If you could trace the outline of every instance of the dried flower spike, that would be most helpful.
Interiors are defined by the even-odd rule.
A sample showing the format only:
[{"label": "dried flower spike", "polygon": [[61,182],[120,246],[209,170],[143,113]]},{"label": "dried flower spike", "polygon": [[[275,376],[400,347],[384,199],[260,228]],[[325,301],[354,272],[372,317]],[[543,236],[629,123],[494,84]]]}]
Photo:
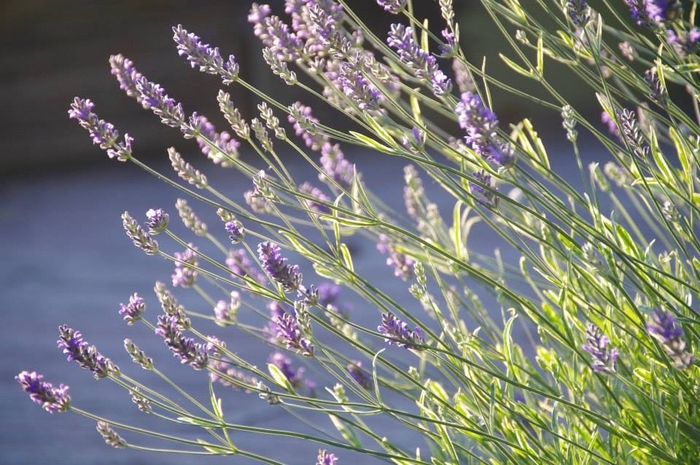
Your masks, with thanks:
[{"label": "dried flower spike", "polygon": [[124,448],[127,444],[125,440],[107,423],[102,421],[98,421],[96,428],[107,444],[115,448]]}]

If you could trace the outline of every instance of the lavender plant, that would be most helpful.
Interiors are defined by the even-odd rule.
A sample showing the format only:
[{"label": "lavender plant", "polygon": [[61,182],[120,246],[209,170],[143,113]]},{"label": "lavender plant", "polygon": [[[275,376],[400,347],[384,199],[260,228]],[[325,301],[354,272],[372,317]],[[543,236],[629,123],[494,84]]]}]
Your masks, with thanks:
[{"label": "lavender plant", "polygon": [[[229,198],[196,168],[207,160],[186,161],[174,147],[167,151],[177,178],[154,170],[138,159],[137,143],[97,116],[92,101],[76,97],[69,112],[111,159],[136,164],[191,197],[177,200],[176,209],[189,234],[176,234],[162,205],[138,215],[123,214],[124,231],[138,248],[173,261],[172,287],[199,294],[211,312],[184,308],[164,283],[156,282],[154,291],[163,314],[148,317],[146,297],[126,295],[119,311],[128,325],[146,324],[210,391],[210,407],[170,383],[184,401],[179,403],[116,366],[72,328],[60,326],[58,346],[82,367],[123,388],[142,412],[202,429],[197,441],[114,421],[82,410],[65,385],[54,386],[35,372],[21,372],[15,379],[48,413],[72,411],[91,419],[109,446],[140,449],[140,434],[175,443],[181,453],[242,456],[263,463],[313,463],[313,456],[281,460],[238,443],[237,431],[286,436],[318,444],[317,464],[343,463],[343,454],[361,454],[363,463],[458,464],[685,464],[700,463],[700,371],[694,355],[699,341],[700,244],[698,240],[700,129],[700,30],[694,24],[697,7],[674,1],[597,2],[540,0],[526,8],[517,0],[480,2],[510,46],[499,57],[515,73],[538,84],[548,97],[535,100],[563,125],[569,145],[556,155],[579,165],[583,186],[575,186],[551,165],[547,150],[529,118],[506,126],[497,116],[491,90],[497,88],[511,99],[534,97],[495,78],[483,62],[469,60],[460,46],[460,32],[451,0],[436,1],[442,20],[438,33],[414,13],[413,1],[377,1],[377,7],[397,16],[388,31],[370,31],[345,0],[287,0],[281,17],[269,5],[252,3],[248,19],[271,69],[286,85],[298,87],[348,117],[356,129],[344,132],[315,117],[307,101],[287,102],[263,93],[239,76],[239,63],[179,24],[173,28],[176,51],[191,65],[227,86],[241,86],[260,99],[257,115],[246,121],[225,89],[217,95],[220,110],[231,127],[220,133],[206,117],[186,109],[121,55],[110,57],[112,72],[126,94],[191,140],[210,162],[243,174],[251,184],[243,198]],[[382,202],[382,186],[369,185],[344,149],[356,146],[404,164],[406,213],[393,211]],[[305,420],[313,429],[262,429],[232,422],[224,407],[231,389],[246,391],[251,399]],[[350,236],[373,242],[386,261],[385,282],[402,283],[403,299],[355,271]],[[597,102],[608,131],[584,117],[548,78],[553,62],[567,66],[572,81]],[[498,236],[520,255],[516,263],[471,251],[468,240],[474,227]],[[270,362],[261,368],[237,355],[237,330],[255,336]],[[297,152],[318,176],[300,181],[287,169],[283,153]],[[168,380],[151,359],[128,338],[124,348],[140,367]],[[365,326],[343,300],[350,293],[360,297],[374,324]],[[429,199],[424,178],[453,200],[449,215]],[[582,153],[595,143],[609,153],[610,161],[585,165]],[[205,225],[194,210],[214,209],[222,223]],[[220,327],[215,337],[198,330],[208,319]],[[244,314],[258,314],[260,325],[241,322]],[[527,344],[514,339],[516,327],[530,336]],[[377,431],[376,416],[394,426]],[[255,153],[253,162],[238,152]]]}]

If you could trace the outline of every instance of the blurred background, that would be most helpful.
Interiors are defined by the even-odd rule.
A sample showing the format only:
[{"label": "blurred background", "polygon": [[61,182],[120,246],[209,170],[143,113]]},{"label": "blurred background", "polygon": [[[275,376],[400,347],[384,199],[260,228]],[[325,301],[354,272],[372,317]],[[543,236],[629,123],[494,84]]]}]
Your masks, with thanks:
[{"label": "blurred background", "polygon": [[[175,381],[206,396],[206,383],[191,370],[176,363],[159,340],[143,328],[127,328],[116,311],[133,291],[150,298],[152,320],[157,307],[151,290],[155,279],[168,282],[171,269],[166,261],[146,257],[132,246],[122,232],[120,214],[127,209],[140,219],[148,208],[165,207],[176,217],[173,206],[178,193],[129,164],[116,163],[90,141],[85,131],[66,115],[74,95],[93,100],[97,114],[134,138],[135,155],[168,172],[166,148],[174,145],[186,156],[197,157],[195,142],[182,140],[178,131],[162,126],[156,118],[125,95],[109,71],[108,57],[119,52],[133,60],[137,69],[183,104],[187,114],[196,111],[209,117],[220,129],[225,127],[214,98],[222,85],[217,78],[194,71],[175,51],[170,27],[179,24],[221,49],[223,55],[236,54],[244,79],[289,104],[303,95],[281,84],[265,67],[258,44],[246,19],[249,1],[140,0],[106,1],[84,0],[1,0],[0,7],[0,242],[4,256],[0,265],[0,303],[3,313],[0,344],[4,357],[0,369],[0,464],[22,465],[42,463],[113,464],[250,463],[240,458],[212,460],[114,450],[105,445],[94,429],[94,422],[72,414],[49,416],[27,398],[12,377],[22,370],[39,371],[49,382],[70,384],[75,406],[104,415],[118,412],[120,421],[158,425],[134,409],[127,394],[103,381],[96,383],[89,373],[67,362],[55,345],[58,324],[66,323],[82,331],[86,339],[131,372],[138,370],[123,353],[122,340],[130,336],[160,363],[170,364]],[[477,1],[458,1],[462,40],[469,56],[480,62],[483,53],[496,70],[502,69],[493,53],[504,44],[490,27]],[[369,185],[382,186],[386,203],[402,209],[402,165],[346,148],[365,175]],[[263,427],[283,427],[293,421],[243,393],[232,393],[224,405],[233,411],[237,422]],[[285,442],[257,436],[240,439],[242,445],[265,450],[287,464],[314,463],[317,444]],[[356,265],[371,280],[391,276],[371,244],[355,243]],[[202,159],[197,167],[207,171],[228,195],[239,196],[249,187],[242,178],[207,167]],[[393,18],[379,10],[373,0],[350,1],[376,30],[387,30]],[[503,123],[514,122],[532,109],[511,98],[495,99]],[[535,113],[543,133],[556,142],[563,137],[558,114]],[[227,89],[246,118],[259,102],[234,85]],[[418,17],[427,16],[439,31],[439,11],[435,2],[419,2]],[[258,353],[241,338],[240,354],[264,364],[268,352]],[[485,234],[470,244],[487,254],[500,244]],[[406,298],[404,283],[388,278],[385,286]],[[433,188],[432,197],[448,213],[451,201]],[[574,169],[573,160],[563,157],[553,161],[563,172]],[[290,169],[303,175],[304,167],[290,157]],[[332,114],[315,107],[315,115],[327,122]],[[182,296],[184,305],[201,305],[198,299]],[[271,2],[275,12],[282,15],[282,1]],[[172,427],[185,436],[193,434],[188,428]],[[349,303],[361,309],[363,304],[348,295]],[[364,324],[376,324],[369,313]],[[216,225],[218,218],[202,215]],[[401,438],[410,447],[412,438]]]}]

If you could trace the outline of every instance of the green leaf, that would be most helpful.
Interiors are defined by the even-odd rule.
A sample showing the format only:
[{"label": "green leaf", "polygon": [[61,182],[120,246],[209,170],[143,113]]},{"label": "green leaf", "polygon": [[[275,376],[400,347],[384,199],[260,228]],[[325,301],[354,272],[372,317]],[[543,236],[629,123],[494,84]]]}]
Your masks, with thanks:
[{"label": "green leaf", "polygon": [[537,69],[540,76],[544,76],[544,66],[543,37],[541,33],[538,38],[537,45]]},{"label": "green leaf", "polygon": [[377,225],[377,221],[373,219],[352,219],[346,218],[336,217],[325,215],[320,215],[321,219],[328,221],[332,223],[336,222],[344,226],[358,227],[375,226]]},{"label": "green leaf", "polygon": [[386,153],[394,153],[388,146],[383,145],[371,138],[362,134],[358,133],[354,131],[349,131],[349,133],[366,146],[380,151]]},{"label": "green leaf", "polygon": [[232,444],[227,444],[226,447],[217,446],[210,444],[203,440],[198,438],[197,442],[203,449],[212,454],[218,455],[222,455],[222,453],[226,453],[227,455],[233,453],[237,453],[238,449]]},{"label": "green leaf", "polygon": [[463,241],[461,225],[461,211],[462,203],[461,201],[457,201],[454,206],[453,211],[453,224],[452,229],[453,243],[454,249],[458,259],[461,260],[463,259]]},{"label": "green leaf", "polygon": [[350,272],[354,272],[354,268],[351,254],[346,244],[341,242],[340,247],[340,253],[344,264],[346,268],[350,270]]},{"label": "green leaf", "polygon": [[221,399],[216,397],[214,389],[213,383],[210,378],[209,384],[209,388],[210,400],[214,414],[215,414],[216,418],[222,422],[224,421],[222,408]]},{"label": "green leaf", "polygon": [[268,371],[273,379],[277,384],[279,386],[285,389],[289,392],[294,394],[295,390],[288,379],[284,374],[279,367],[271,363],[267,364]]},{"label": "green leaf", "polygon": [[333,414],[329,414],[329,418],[334,425],[336,429],[347,442],[354,447],[361,450],[362,445],[354,431],[352,427],[346,423],[340,420],[337,415]]},{"label": "green leaf", "polygon": [[532,71],[526,69],[515,63],[515,62],[508,58],[503,54],[499,52],[499,57],[504,61],[507,66],[517,73],[532,79],[535,77]]},{"label": "green leaf", "polygon": [[691,167],[691,156],[689,148],[684,143],[681,136],[673,126],[669,126],[669,136],[673,143],[680,162],[682,170],[681,175],[685,183],[692,191],[693,185],[693,170]]},{"label": "green leaf", "polygon": [[655,132],[653,130],[650,135],[650,145],[653,158],[657,166],[664,181],[669,184],[675,185],[677,182],[671,168],[665,158],[659,147]]}]

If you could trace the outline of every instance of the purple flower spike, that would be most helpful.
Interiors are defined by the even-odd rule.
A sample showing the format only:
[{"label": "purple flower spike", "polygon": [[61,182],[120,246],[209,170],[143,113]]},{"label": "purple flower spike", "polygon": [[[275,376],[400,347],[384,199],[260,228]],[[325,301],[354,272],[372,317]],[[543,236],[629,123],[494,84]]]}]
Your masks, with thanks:
[{"label": "purple flower spike", "polygon": [[362,71],[357,69],[347,62],[343,62],[340,66],[340,72],[337,78],[337,82],[341,91],[351,100],[355,103],[360,110],[371,112],[375,112],[379,110],[381,101],[383,100],[383,96],[379,90],[364,76]]},{"label": "purple flower spike", "polygon": [[161,209],[149,209],[146,213],[147,220],[146,225],[150,233],[148,234],[155,235],[166,230],[167,228],[169,219],[169,215],[165,211]]},{"label": "purple flower spike", "polygon": [[186,56],[192,67],[197,68],[202,72],[221,76],[224,84],[229,84],[236,81],[239,71],[239,66],[236,62],[234,55],[229,55],[228,61],[224,62],[217,47],[212,48],[209,44],[204,44],[198,36],[193,33],[190,33],[180,25],[172,29],[174,33],[173,39],[177,44],[177,48],[179,56]]},{"label": "purple flower spike", "polygon": [[329,453],[325,450],[319,450],[319,454],[317,458],[317,465],[335,465],[338,459],[333,453]]},{"label": "purple flower spike", "polygon": [[369,390],[373,387],[373,379],[371,375],[362,367],[362,363],[359,361],[354,361],[347,365],[347,370],[351,377],[363,388]]},{"label": "purple flower spike", "polygon": [[610,342],[608,337],[603,334],[599,327],[592,323],[586,324],[586,344],[582,345],[582,349],[589,353],[593,356],[592,366],[593,372],[604,373],[610,373],[614,371],[618,354],[617,350],[608,348]]},{"label": "purple flower spike", "polygon": [[109,62],[111,67],[111,74],[115,76],[119,83],[120,89],[124,90],[127,96],[139,100],[140,94],[136,88],[136,81],[142,77],[142,74],[135,69],[132,61],[120,54],[116,55],[110,56]]},{"label": "purple flower spike", "polygon": [[583,27],[588,21],[590,17],[590,9],[585,0],[567,0],[566,6],[566,10],[568,15],[575,27]]},{"label": "purple flower spike", "polygon": [[288,120],[293,126],[295,130],[295,134],[303,139],[306,146],[314,150],[320,150],[324,143],[328,142],[329,138],[318,130],[319,120],[312,116],[312,108],[299,102],[296,102],[289,107],[290,113],[288,116]]},{"label": "purple flower spike", "polygon": [[697,27],[693,27],[688,31],[681,31],[677,33],[672,29],[667,29],[667,42],[681,57],[685,57],[695,52],[700,44],[700,29]]},{"label": "purple flower spike", "polygon": [[651,317],[651,321],[646,326],[649,333],[660,342],[666,353],[673,361],[674,366],[681,370],[687,369],[693,364],[695,359],[692,353],[685,351],[686,347],[683,329],[677,325],[674,316],[669,312],[656,309]]},{"label": "purple flower spike", "polygon": [[337,183],[340,187],[347,190],[351,187],[354,179],[354,168],[352,164],[346,160],[339,144],[332,144],[326,141],[321,149],[321,153],[320,162],[323,173],[319,175],[319,179],[323,181],[327,179],[331,179]]},{"label": "purple flower spike", "polygon": [[498,139],[496,131],[498,127],[498,120],[494,112],[487,108],[478,94],[465,91],[455,109],[457,114],[460,127],[466,131],[467,135],[464,140],[470,148],[480,156],[504,166],[510,166],[513,162],[512,154],[505,150],[502,143]]},{"label": "purple flower spike", "polygon": [[119,314],[123,316],[128,325],[132,325],[136,321],[142,319],[142,316],[146,309],[146,305],[141,297],[139,297],[137,293],[135,293],[129,297],[129,303],[125,304],[121,303],[120,306]]},{"label": "purple flower spike", "polygon": [[489,207],[498,207],[499,197],[496,196],[494,191],[498,189],[493,187],[491,175],[482,170],[481,170],[473,174],[476,180],[488,187],[484,187],[476,183],[470,182],[469,185],[471,193],[472,193],[477,201],[483,205]]},{"label": "purple flower spike", "polygon": [[165,343],[176,358],[180,359],[182,364],[187,364],[197,370],[200,370],[207,367],[209,359],[209,352],[215,347],[210,343],[196,343],[194,339],[185,337],[180,328],[179,320],[176,316],[160,315],[155,333],[164,338]]},{"label": "purple flower spike", "polygon": [[614,118],[613,119],[608,112],[604,111],[601,114],[601,122],[605,124],[607,129],[609,133],[615,136],[621,136]]},{"label": "purple flower spike", "polygon": [[235,219],[225,223],[224,228],[229,235],[229,239],[231,240],[232,244],[236,244],[241,242],[245,236],[245,229],[240,221]]},{"label": "purple flower spike", "polygon": [[140,93],[137,99],[145,109],[154,111],[152,112],[160,117],[162,123],[170,127],[181,129],[185,127],[185,114],[181,104],[169,97],[161,86],[148,80],[142,76],[135,81],[136,90]]},{"label": "purple flower spike", "polygon": [[416,327],[412,330],[408,329],[408,325],[404,322],[398,319],[394,314],[388,312],[382,314],[382,324],[378,327],[378,331],[382,334],[386,336],[385,341],[390,345],[396,345],[400,347],[408,349],[423,350],[423,346],[425,342],[420,328]]},{"label": "purple flower spike", "polygon": [[253,263],[249,257],[246,249],[241,248],[237,250],[230,250],[226,259],[226,265],[231,271],[234,277],[240,278],[247,277],[261,284],[266,282],[267,280],[265,276]]},{"label": "purple flower spike", "polygon": [[60,325],[59,330],[60,337],[57,343],[59,349],[63,349],[63,353],[68,355],[67,361],[76,361],[81,368],[88,369],[93,372],[96,379],[100,379],[112,375],[120,375],[119,368],[108,359],[101,354],[94,345],[90,345],[84,341],[80,332],[68,327],[67,325]]},{"label": "purple flower spike", "polygon": [[402,253],[396,251],[386,235],[380,234],[376,249],[383,254],[388,254],[388,258],[386,260],[386,264],[394,268],[394,275],[401,278],[403,281],[407,281],[414,276],[414,270],[415,260]]},{"label": "purple flower spike", "polygon": [[299,192],[303,193],[318,200],[319,202],[309,199],[303,199],[306,206],[312,211],[325,214],[330,213],[330,208],[323,203],[318,202],[332,203],[331,199],[322,192],[319,188],[315,187],[309,183],[305,182],[299,186]]},{"label": "purple flower spike", "polygon": [[667,21],[671,21],[677,18],[682,4],[676,0],[624,0],[629,8],[632,19],[639,25],[650,27],[654,25],[660,25]]},{"label": "purple flower spike", "polygon": [[386,11],[392,14],[397,14],[406,6],[407,0],[377,0],[378,5],[382,7]]},{"label": "purple flower spike", "polygon": [[175,252],[174,256],[178,261],[175,262],[175,269],[172,275],[172,283],[175,288],[179,286],[185,288],[193,286],[196,280],[198,274],[197,270],[198,264],[196,248],[193,244],[188,244],[189,248],[182,252]]},{"label": "purple flower spike", "polygon": [[62,384],[56,389],[51,383],[42,381],[43,376],[35,372],[21,371],[15,378],[22,387],[25,392],[29,393],[31,400],[36,403],[42,406],[43,409],[50,413],[61,412],[65,412],[69,410],[70,406],[70,397],[67,393],[69,387]]},{"label": "purple flower spike", "polygon": [[279,246],[271,242],[267,241],[259,244],[258,249],[259,258],[263,267],[271,278],[278,283],[282,285],[285,291],[289,292],[298,290],[301,284],[302,276],[297,265],[286,265],[287,259],[282,257]]},{"label": "purple flower spike", "polygon": [[430,81],[435,95],[439,97],[450,92],[452,88],[452,83],[447,77],[439,68],[436,58],[428,52],[424,50],[415,42],[413,34],[413,29],[400,24],[392,24],[387,42],[389,46],[395,48],[402,62],[407,65],[417,78]]},{"label": "purple flower spike", "polygon": [[119,142],[119,133],[112,124],[100,119],[96,114],[92,112],[94,105],[89,99],[83,99],[76,96],[68,113],[70,118],[78,120],[80,126],[88,131],[94,143],[107,152],[109,158],[116,158],[120,161],[127,161],[130,159],[132,152],[131,144],[134,140],[127,134],[124,135],[123,142]]},{"label": "purple flower spike", "polygon": [[294,349],[300,351],[305,357],[312,357],[314,353],[314,346],[308,339],[304,338],[296,317],[289,314],[289,313],[285,313],[276,319],[276,335],[279,340],[284,343],[287,349]]}]

